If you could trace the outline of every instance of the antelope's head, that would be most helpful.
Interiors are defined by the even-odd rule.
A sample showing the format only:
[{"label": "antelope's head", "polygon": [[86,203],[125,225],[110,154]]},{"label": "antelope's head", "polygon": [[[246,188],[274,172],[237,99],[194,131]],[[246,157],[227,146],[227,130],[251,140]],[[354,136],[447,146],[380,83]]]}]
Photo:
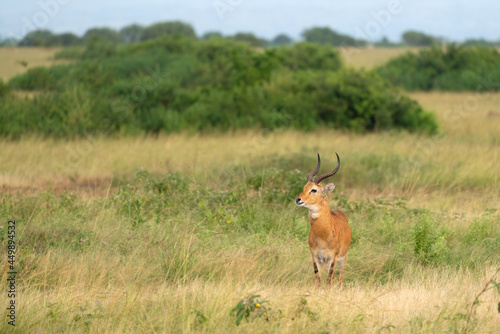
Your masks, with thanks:
[{"label": "antelope's head", "polygon": [[326,194],[334,190],[335,186],[332,182],[324,186],[320,185],[321,181],[337,173],[340,167],[340,158],[336,152],[338,162],[337,167],[333,171],[323,174],[314,179],[312,178],[316,175],[320,168],[320,156],[318,153],[318,163],[315,169],[307,175],[307,182],[305,186],[303,191],[295,201],[298,206],[303,206],[312,209],[318,206],[322,201],[326,199]]}]

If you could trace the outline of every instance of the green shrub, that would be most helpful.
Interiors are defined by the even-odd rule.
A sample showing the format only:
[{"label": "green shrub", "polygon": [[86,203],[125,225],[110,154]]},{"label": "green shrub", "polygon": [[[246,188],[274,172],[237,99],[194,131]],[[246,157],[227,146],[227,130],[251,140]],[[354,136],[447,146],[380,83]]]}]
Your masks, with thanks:
[{"label": "green shrub", "polygon": [[0,98],[7,96],[10,90],[9,86],[8,85],[4,83],[2,79],[0,79]]},{"label": "green shrub", "polygon": [[389,80],[394,84],[409,90],[435,90],[458,91],[468,90],[475,91],[500,91],[500,54],[495,48],[458,46],[452,44],[445,49],[436,46],[429,49],[425,49],[416,54],[411,52],[391,60],[386,64],[378,68],[377,72],[383,77]]},{"label": "green shrub", "polygon": [[341,68],[342,64],[341,58],[338,51],[329,46],[325,46],[318,44],[307,42],[300,42],[302,43],[297,43],[292,46],[284,46],[277,49],[278,54],[283,58],[283,65],[294,71],[299,70],[305,70],[309,69],[325,71],[335,71]]},{"label": "green shrub", "polygon": [[247,182],[248,186],[259,192],[264,199],[269,202],[292,202],[302,191],[304,184],[305,184],[303,175],[295,170],[287,171],[275,168],[268,168],[268,169],[258,172],[247,178]]},{"label": "green shrub", "polygon": [[89,38],[87,42],[86,48],[82,55],[82,59],[103,58],[108,58],[116,55],[117,51],[117,43],[103,37],[96,35]]},{"label": "green shrub", "polygon": [[261,295],[250,295],[243,299],[231,310],[230,315],[236,318],[236,325],[239,326],[242,320],[250,321],[250,319],[257,318],[262,318],[267,321],[269,321],[273,314],[272,309],[268,306],[264,305],[270,303],[266,300],[260,301],[257,299]]},{"label": "green shrub", "polygon": [[195,40],[177,35],[167,35],[160,38],[139,43],[123,45],[118,48],[116,44],[98,36],[90,37],[80,60],[70,65],[35,68],[10,80],[9,86],[14,89],[45,91],[32,100],[14,98],[0,102],[0,115],[7,124],[0,126],[0,136],[16,137],[28,133],[60,137],[75,136],[96,132],[129,134],[171,132],[188,129],[198,131],[255,128],[270,130],[281,128],[308,130],[323,126],[359,131],[375,131],[395,128],[430,133],[436,132],[437,125],[432,114],[426,112],[414,101],[399,92],[388,82],[373,72],[342,69],[339,53],[330,47],[306,43],[263,50],[254,50],[249,44],[228,39]]},{"label": "green shrub", "polygon": [[[347,68],[336,72],[317,72],[307,71],[297,72],[293,78],[285,78],[278,83],[280,91],[289,94],[276,108],[280,109],[284,108],[295,118],[302,119],[306,117],[314,119],[316,124],[321,124],[358,131],[368,131],[385,130],[393,128],[403,128],[412,131],[421,131],[434,134],[438,128],[437,123],[433,115],[423,110],[419,104],[397,91],[386,81],[373,72],[361,71]],[[304,110],[303,107],[309,108]]]},{"label": "green shrub", "polygon": [[436,225],[436,221],[427,213],[420,214],[419,221],[415,225],[413,229],[414,253],[420,263],[425,265],[433,263],[439,263],[443,261],[449,251],[446,243],[444,231],[440,231]]},{"label": "green shrub", "polygon": [[476,218],[469,227],[464,237],[464,242],[468,245],[479,244],[485,248],[489,248],[493,252],[497,251],[500,246],[500,226],[496,222],[494,214],[496,210],[492,209],[488,209],[481,217]]},{"label": "green shrub", "polygon": [[61,59],[76,60],[80,59],[82,57],[83,49],[80,47],[66,47],[59,51],[54,55],[54,59],[59,60]]},{"label": "green shrub", "polygon": [[67,73],[69,67],[65,65],[57,65],[50,68],[41,67],[37,67],[30,69],[25,73],[21,75],[15,77],[11,79],[9,83],[10,87],[14,89],[31,90],[53,90],[57,88],[60,84],[60,82]]}]

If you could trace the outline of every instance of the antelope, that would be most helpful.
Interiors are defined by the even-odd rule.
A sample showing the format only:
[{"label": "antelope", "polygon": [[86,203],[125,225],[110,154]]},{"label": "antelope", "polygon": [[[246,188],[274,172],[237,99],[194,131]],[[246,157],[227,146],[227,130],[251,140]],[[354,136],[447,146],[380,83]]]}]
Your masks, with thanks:
[{"label": "antelope", "polygon": [[321,274],[319,269],[321,265],[328,267],[328,278],[327,283],[332,287],[334,279],[334,268],[337,263],[339,274],[339,286],[342,287],[343,283],[343,273],[347,260],[347,254],[351,241],[351,229],[349,225],[345,214],[338,210],[330,210],[328,198],[326,194],[333,191],[335,186],[332,182],[323,186],[320,184],[323,180],[336,174],[340,167],[340,159],[337,153],[337,167],[333,170],[317,177],[313,181],[313,177],[319,172],[321,162],[319,152],[317,167],[307,175],[307,181],[303,191],[295,201],[298,206],[302,206],[309,209],[309,214],[310,230],[308,242],[312,257],[313,265],[317,287],[321,286]]}]

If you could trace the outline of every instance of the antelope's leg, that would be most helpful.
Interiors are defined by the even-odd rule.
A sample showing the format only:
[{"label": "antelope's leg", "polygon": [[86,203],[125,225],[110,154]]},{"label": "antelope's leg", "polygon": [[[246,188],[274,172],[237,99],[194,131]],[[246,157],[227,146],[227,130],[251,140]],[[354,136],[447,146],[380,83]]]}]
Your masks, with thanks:
[{"label": "antelope's leg", "polygon": [[339,285],[341,288],[343,284],[343,280],[344,268],[346,264],[347,260],[347,253],[343,258],[339,258],[338,261],[339,279]]},{"label": "antelope's leg", "polygon": [[321,278],[318,265],[317,264],[313,256],[313,266],[315,275],[316,283],[317,287],[320,287],[321,283]]},{"label": "antelope's leg", "polygon": [[333,283],[334,279],[334,269],[336,262],[337,258],[335,256],[331,261],[329,267],[328,278],[327,282],[330,286],[331,287]]}]

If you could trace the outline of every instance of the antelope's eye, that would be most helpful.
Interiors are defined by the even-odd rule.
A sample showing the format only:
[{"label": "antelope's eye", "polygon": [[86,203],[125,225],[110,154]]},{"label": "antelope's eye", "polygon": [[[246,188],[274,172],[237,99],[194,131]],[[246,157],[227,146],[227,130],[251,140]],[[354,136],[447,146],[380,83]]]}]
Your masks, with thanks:
[{"label": "antelope's eye", "polygon": [[312,193],[316,193],[317,191],[317,189],[311,189],[310,192]]}]

